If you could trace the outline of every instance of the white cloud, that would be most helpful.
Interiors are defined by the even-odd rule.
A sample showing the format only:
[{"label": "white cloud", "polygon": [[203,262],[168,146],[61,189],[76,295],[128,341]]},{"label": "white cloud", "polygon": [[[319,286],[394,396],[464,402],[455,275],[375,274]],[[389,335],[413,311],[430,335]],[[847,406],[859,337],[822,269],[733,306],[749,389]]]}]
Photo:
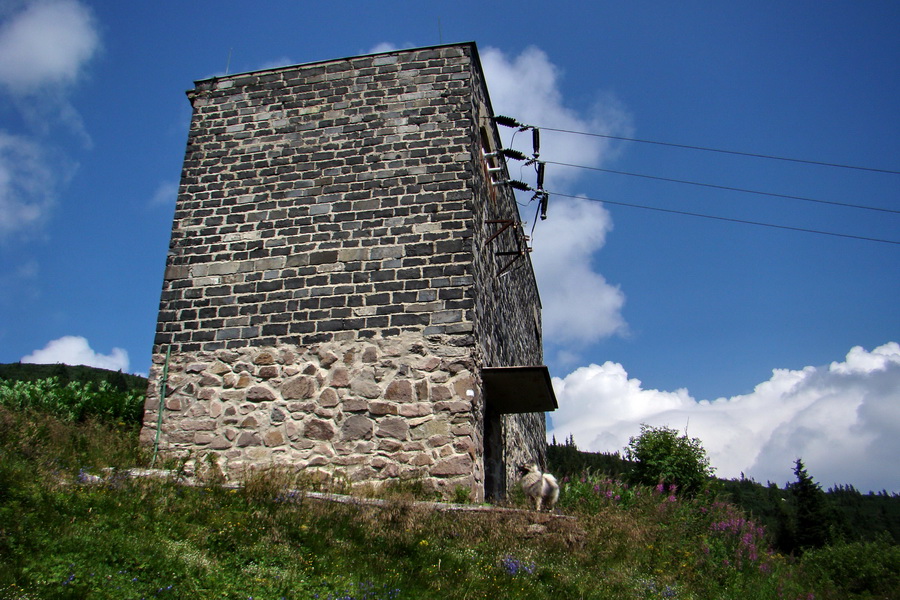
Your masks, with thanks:
[{"label": "white cloud", "polygon": [[[600,203],[551,195],[547,220],[537,224],[534,231],[532,261],[539,284],[543,308],[543,329],[546,342],[559,350],[564,343],[571,346],[564,351],[571,357],[572,345],[579,346],[625,331],[627,327],[621,312],[625,301],[624,293],[591,268],[592,256],[603,247],[607,234],[612,228],[611,216]],[[607,134],[626,135],[631,133],[631,118],[613,96],[600,94],[596,103],[582,114],[565,105],[560,85],[561,72],[539,48],[530,47],[512,59],[496,48],[487,48],[480,54],[495,113],[513,117],[519,122],[542,127]],[[596,167],[615,155],[615,150],[607,139],[542,131],[540,159]],[[566,193],[576,183],[583,170],[549,164],[546,169],[545,189]],[[516,130],[500,127],[504,142],[530,155],[532,151],[531,135],[527,132],[513,135]],[[519,174],[515,162],[510,162],[511,177],[535,184]],[[525,208],[525,219],[533,219],[534,205]]]},{"label": "white cloud", "polygon": [[78,113],[66,98],[69,87],[82,76],[86,65],[99,49],[99,36],[91,11],[76,0],[39,0],[20,4],[20,10],[6,14],[6,20],[0,27],[0,89],[4,90],[34,134],[22,135],[0,130],[0,239],[8,238],[11,234],[37,231],[55,204],[57,189],[74,169],[73,164],[63,156],[54,153],[43,138],[56,132],[60,123],[81,139],[87,148],[91,145],[90,138]]},{"label": "white cloud", "polygon": [[366,54],[374,54],[392,52],[399,49],[399,47],[392,43],[388,42],[381,42],[376,45],[366,52]]},{"label": "white cloud", "polygon": [[597,203],[580,199],[571,199],[554,205],[552,218],[542,221],[535,230],[534,251],[531,257],[539,284],[543,308],[542,315],[544,337],[558,344],[565,342],[588,342],[624,331],[627,327],[621,311],[625,301],[624,293],[617,287],[609,284],[601,274],[591,269],[592,255],[603,247],[607,233],[612,229],[612,220],[605,208]]},{"label": "white cloud", "polygon": [[[566,106],[560,86],[562,71],[553,64],[542,50],[532,46],[514,58],[510,58],[496,48],[486,48],[480,56],[490,93],[491,101],[495,114],[513,117],[521,123],[541,127],[610,135],[630,135],[633,129],[631,116],[615,97],[607,93],[599,93],[594,104],[582,112]],[[596,167],[616,155],[616,151],[611,141],[605,138],[582,136],[542,130],[540,156],[542,160]],[[546,171],[545,188],[556,191],[566,191],[585,172],[577,169],[548,164]],[[533,149],[530,132],[516,133],[515,129],[500,127],[501,135],[506,143],[515,135],[514,147],[530,155]]]},{"label": "white cloud", "polygon": [[167,181],[160,183],[149,202],[151,206],[169,206],[174,205],[178,191],[178,182]]},{"label": "white cloud", "polygon": [[28,94],[46,86],[68,85],[76,81],[81,74],[86,64],[99,48],[99,36],[91,13],[84,5],[73,0],[34,1],[0,27],[0,82],[16,94]]},{"label": "white cloud", "polygon": [[591,451],[618,451],[626,446],[630,437],[638,434],[640,422],[688,430],[690,437],[700,437],[720,477],[737,477],[742,472],[762,482],[770,480],[782,484],[793,479],[791,471],[795,458],[802,458],[812,476],[824,485],[851,483],[860,489],[900,491],[900,396],[900,345],[892,342],[870,351],[855,346],[843,362],[835,362],[827,367],[809,367],[799,370],[775,370],[771,378],[746,395],[697,402],[686,390],[666,391],[646,389],[617,362],[578,368],[563,379],[553,379],[560,407],[552,416],[553,428],[549,434],[561,440],[572,434],[580,448]]},{"label": "white cloud", "polygon": [[106,355],[95,352],[90,346],[86,338],[78,336],[65,336],[48,343],[43,349],[37,350],[21,359],[23,363],[46,364],[53,364],[60,363],[70,365],[83,365],[112,370],[128,371],[129,361],[127,352],[120,348],[113,348],[110,354]]},{"label": "white cloud", "polygon": [[415,46],[417,45],[410,42],[406,42],[400,45],[389,42],[380,42],[370,49],[364,52],[363,54],[375,54],[393,52],[397,50],[417,47]]},{"label": "white cloud", "polygon": [[25,137],[13,135],[0,131],[0,240],[6,239],[11,233],[37,228],[43,221],[53,206],[57,176],[49,166],[45,154],[41,146]]}]

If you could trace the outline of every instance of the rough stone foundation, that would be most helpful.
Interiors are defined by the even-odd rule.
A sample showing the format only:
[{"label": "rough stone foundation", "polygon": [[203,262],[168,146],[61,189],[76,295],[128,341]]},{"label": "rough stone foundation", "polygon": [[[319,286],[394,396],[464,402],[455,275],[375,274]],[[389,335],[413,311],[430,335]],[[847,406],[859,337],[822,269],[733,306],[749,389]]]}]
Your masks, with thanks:
[{"label": "rough stone foundation", "polygon": [[[169,361],[164,418],[159,449],[165,455],[187,457],[199,466],[213,462],[230,478],[239,478],[253,468],[282,464],[298,470],[315,469],[354,482],[419,479],[426,486],[447,495],[461,485],[478,495],[484,475],[476,449],[480,447],[482,404],[480,386],[474,374],[470,348],[452,347],[439,335],[426,340],[419,334],[406,334],[388,338],[346,342],[330,342],[306,347],[283,345],[276,348],[250,348],[171,356]],[[151,383],[142,441],[154,443],[159,396],[158,384]],[[155,355],[151,382],[157,382],[166,356]]]}]

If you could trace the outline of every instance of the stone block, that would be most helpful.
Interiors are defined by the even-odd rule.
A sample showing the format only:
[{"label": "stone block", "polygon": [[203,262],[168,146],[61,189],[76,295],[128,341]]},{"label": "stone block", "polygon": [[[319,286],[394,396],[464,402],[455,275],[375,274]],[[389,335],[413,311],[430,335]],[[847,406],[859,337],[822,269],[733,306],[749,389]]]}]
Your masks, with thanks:
[{"label": "stone block", "polygon": [[269,388],[257,385],[259,386],[254,386],[248,389],[245,396],[248,401],[255,402],[262,402],[275,400],[276,398],[275,394]]},{"label": "stone block", "polygon": [[337,393],[334,389],[329,387],[322,390],[319,396],[318,402],[319,406],[327,408],[337,406],[340,401],[340,399]]},{"label": "stone block", "polygon": [[256,432],[250,431],[245,431],[238,434],[236,445],[242,448],[250,446],[258,446],[262,444],[262,441],[260,437]]},{"label": "stone block", "polygon": [[341,403],[341,408],[347,412],[356,412],[368,410],[369,404],[368,400],[361,398],[354,398],[353,397],[344,399]]},{"label": "stone block", "polygon": [[387,387],[385,391],[385,398],[397,402],[409,402],[413,400],[413,388],[412,383],[408,380],[393,380]]},{"label": "stone block", "polygon": [[379,438],[384,437],[394,438],[400,440],[406,440],[409,430],[409,425],[406,419],[399,417],[387,417],[378,421],[376,430],[376,434]]},{"label": "stone block", "polygon": [[433,408],[430,402],[417,402],[415,403],[408,403],[400,404],[398,408],[398,415],[405,417],[422,417],[433,414]]},{"label": "stone block", "polygon": [[257,374],[259,378],[264,380],[269,379],[275,378],[279,376],[279,368],[273,364],[268,366],[260,367]]},{"label": "stone block", "polygon": [[350,382],[350,388],[353,393],[367,399],[375,399],[381,397],[382,393],[380,386],[375,382],[374,375],[371,371],[363,371],[356,375]]},{"label": "stone block", "polygon": [[284,437],[281,431],[277,430],[271,430],[266,432],[263,436],[263,442],[265,446],[270,447],[279,446],[285,443]]},{"label": "stone block", "polygon": [[215,450],[223,450],[231,448],[233,444],[225,436],[219,435],[221,436],[216,436],[214,440],[210,443],[209,448]]},{"label": "stone block", "polygon": [[410,431],[410,438],[413,440],[423,440],[431,437],[435,435],[445,435],[449,434],[449,422],[441,418],[433,418],[420,425],[413,427]]},{"label": "stone block", "polygon": [[362,415],[352,415],[345,420],[341,427],[341,440],[351,440],[370,439],[374,432],[374,421],[367,417]]},{"label": "stone block", "polygon": [[315,379],[311,377],[301,375],[286,380],[280,388],[281,397],[287,400],[294,399],[306,399],[314,397],[317,390],[317,385]]},{"label": "stone block", "polygon": [[473,469],[473,463],[471,457],[467,455],[456,455],[438,461],[430,470],[431,475],[436,476],[454,476],[467,475],[471,473]]},{"label": "stone block", "polygon": [[303,430],[303,435],[309,439],[327,441],[331,440],[335,437],[336,430],[333,424],[329,421],[313,418],[305,422]]},{"label": "stone block", "polygon": [[350,376],[350,371],[344,367],[336,367],[331,372],[331,378],[330,385],[335,388],[344,388],[349,387],[351,383]]}]

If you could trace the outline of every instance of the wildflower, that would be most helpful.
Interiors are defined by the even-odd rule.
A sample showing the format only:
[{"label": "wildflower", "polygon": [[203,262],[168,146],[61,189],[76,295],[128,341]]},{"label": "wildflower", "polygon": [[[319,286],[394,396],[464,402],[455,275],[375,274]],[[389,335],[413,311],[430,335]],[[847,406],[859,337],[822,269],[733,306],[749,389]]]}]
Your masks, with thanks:
[{"label": "wildflower", "polygon": [[527,574],[533,574],[536,568],[536,564],[532,562],[527,564],[510,555],[506,555],[501,561],[501,564],[504,570],[510,575],[515,576],[522,573]]}]

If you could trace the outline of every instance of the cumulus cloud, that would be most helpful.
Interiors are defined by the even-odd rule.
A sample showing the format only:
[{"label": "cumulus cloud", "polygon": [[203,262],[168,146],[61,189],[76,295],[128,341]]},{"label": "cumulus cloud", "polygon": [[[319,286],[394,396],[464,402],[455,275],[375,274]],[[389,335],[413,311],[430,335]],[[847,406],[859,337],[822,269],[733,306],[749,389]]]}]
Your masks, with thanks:
[{"label": "cumulus cloud", "polygon": [[758,385],[752,393],[728,398],[697,401],[684,389],[669,391],[644,389],[639,379],[630,378],[622,365],[610,362],[578,368],[564,378],[553,379],[560,407],[553,415],[552,435],[561,440],[571,435],[583,450],[611,452],[624,449],[630,437],[638,434],[640,423],[677,428],[702,441],[719,476],[730,478],[743,474],[764,482],[770,480],[780,484],[793,480],[791,471],[795,458],[802,458],[810,473],[825,486],[850,483],[862,490],[900,491],[900,403],[900,344],[891,342],[870,351],[855,346],[843,360],[824,367],[808,367],[798,370],[774,370],[771,379]]},{"label": "cumulus cloud", "polygon": [[0,30],[0,88],[30,126],[30,132],[25,134],[0,129],[0,239],[8,238],[11,234],[36,230],[54,206],[58,189],[72,169],[71,162],[51,151],[43,136],[56,131],[53,125],[61,123],[88,147],[91,142],[80,116],[67,99],[67,91],[83,74],[87,64],[99,49],[99,35],[91,12],[82,4],[74,0],[39,0],[22,4],[19,10],[8,14]]},{"label": "cumulus cloud", "polygon": [[[566,351],[571,355],[572,345],[579,346],[627,330],[622,313],[625,296],[620,288],[607,282],[600,273],[592,269],[592,256],[603,247],[607,235],[612,229],[611,217],[601,204],[585,200],[551,196],[548,220],[539,223],[534,232],[532,260],[540,290],[543,307],[543,332],[548,345],[558,350],[565,344],[570,346]],[[617,100],[608,94],[598,94],[596,103],[582,112],[566,106],[560,86],[561,72],[539,48],[530,47],[513,58],[494,48],[484,49],[481,58],[495,113],[510,116],[522,123],[548,128],[628,136],[632,129],[630,116]],[[604,138],[577,136],[541,130],[541,159],[596,167],[615,155],[615,148]],[[548,164],[544,187],[550,191],[569,192],[583,171]],[[515,130],[501,127],[504,143],[528,154],[532,151],[530,134],[521,133],[514,136]],[[511,176],[531,183],[516,170],[515,163],[510,163]]]},{"label": "cumulus cloud", "polygon": [[43,221],[54,204],[56,181],[56,175],[49,165],[44,151],[40,145],[26,137],[13,135],[0,131],[0,240],[4,239],[14,232],[36,227]]},{"label": "cumulus cloud", "polygon": [[[601,204],[581,199],[570,199],[554,206],[553,218],[540,223],[535,242],[536,250],[530,255],[538,279],[543,307],[543,329],[545,337],[559,344],[564,341],[585,342],[603,338],[624,330],[626,325],[621,313],[625,300],[624,294],[619,287],[609,284],[601,274],[591,269],[592,255],[603,247],[607,234],[612,228],[612,220],[608,212]],[[549,243],[538,244],[538,239]]]},{"label": "cumulus cloud", "polygon": [[0,29],[0,82],[14,93],[19,94],[31,93],[47,86],[71,85],[79,78],[86,64],[99,48],[99,36],[91,13],[84,5],[73,0],[34,1],[27,5],[24,10],[12,16]]},{"label": "cumulus cloud", "polygon": [[109,355],[98,353],[91,348],[87,339],[80,336],[65,336],[50,342],[42,349],[36,350],[21,359],[21,363],[48,364],[60,363],[70,365],[83,365],[112,370],[128,371],[129,361],[127,352],[120,348],[113,348]]},{"label": "cumulus cloud", "polygon": [[[496,48],[486,48],[480,56],[495,113],[513,117],[521,123],[547,128],[611,135],[627,136],[633,132],[631,115],[612,94],[599,92],[593,105],[580,111],[566,105],[560,85],[563,74],[541,49],[531,46],[512,58]],[[552,131],[541,130],[541,160],[596,167],[615,156],[616,150],[611,141],[604,138],[574,135]],[[546,172],[545,188],[557,191],[568,191],[582,174],[582,170],[550,164]],[[530,133],[516,133],[515,129],[501,127],[500,131],[506,143],[529,154],[532,150]]]}]

